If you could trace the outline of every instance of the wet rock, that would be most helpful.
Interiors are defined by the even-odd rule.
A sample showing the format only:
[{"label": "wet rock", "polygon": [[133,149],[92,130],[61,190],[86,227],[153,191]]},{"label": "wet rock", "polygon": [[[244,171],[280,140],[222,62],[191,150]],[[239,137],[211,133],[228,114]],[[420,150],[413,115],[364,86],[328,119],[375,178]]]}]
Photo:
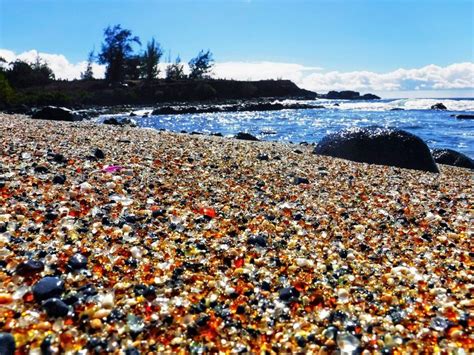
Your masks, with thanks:
[{"label": "wet rock", "polygon": [[66,179],[65,175],[56,175],[55,177],[54,175],[52,182],[55,184],[64,184],[66,180]]},{"label": "wet rock", "polygon": [[42,305],[49,317],[64,317],[68,314],[69,310],[69,309],[66,303],[64,303],[61,299],[57,298],[48,298]]},{"label": "wet rock", "polygon": [[379,99],[381,98],[377,96],[369,93],[361,96],[359,92],[348,90],[344,90],[346,91],[329,91],[326,95],[322,95],[326,98],[329,99],[334,99],[353,100],[374,100]]},{"label": "wet rock", "polygon": [[294,301],[296,301],[300,295],[300,293],[296,288],[292,287],[286,287],[284,288],[283,288],[278,291],[280,300],[287,302]]},{"label": "wet rock", "polygon": [[43,271],[44,270],[44,266],[43,262],[35,260],[30,259],[22,263],[17,266],[15,271],[17,275],[24,276],[30,276]]},{"label": "wet rock", "polygon": [[431,152],[436,163],[465,168],[474,169],[474,160],[463,154],[454,150],[448,149],[435,149]]},{"label": "wet rock", "polygon": [[33,293],[35,300],[39,302],[51,298],[55,297],[59,297],[65,290],[64,285],[64,281],[57,277],[46,276],[42,279],[36,283],[33,287]]},{"label": "wet rock", "polygon": [[52,120],[59,121],[81,121],[82,117],[74,113],[73,111],[63,107],[48,106],[39,110],[32,115],[32,119],[37,119]]},{"label": "wet rock", "polygon": [[447,107],[442,103],[437,103],[433,105],[429,108],[432,110],[447,110]]},{"label": "wet rock", "polygon": [[390,111],[402,111],[405,109],[401,108],[395,107],[397,108],[391,108]]},{"label": "wet rock", "polygon": [[97,148],[94,151],[94,157],[98,159],[103,159],[105,158],[105,154],[104,153],[101,149]]},{"label": "wet rock", "polygon": [[0,333],[0,354],[3,355],[14,355],[16,347],[15,340],[13,336],[9,333],[2,333],[4,332]]},{"label": "wet rock", "polygon": [[263,161],[267,161],[269,160],[269,156],[266,154],[258,154],[257,157],[258,160]]},{"label": "wet rock", "polygon": [[128,118],[124,118],[118,119],[114,117],[110,117],[112,118],[105,119],[103,122],[103,124],[120,126],[125,126],[136,127],[136,121],[135,121],[132,119]]},{"label": "wet rock", "polygon": [[252,135],[248,133],[243,132],[239,132],[234,138],[241,140],[255,141],[259,141],[259,139]]},{"label": "wet rock", "polygon": [[88,260],[87,257],[79,253],[76,253],[70,258],[68,262],[68,266],[73,270],[75,270],[86,269]]},{"label": "wet rock", "polygon": [[474,119],[474,115],[470,114],[459,114],[454,116],[458,119]]},{"label": "wet rock", "polygon": [[326,136],[318,143],[313,152],[314,154],[330,156],[358,162],[363,162],[371,164],[393,166],[410,169],[420,170],[439,173],[439,171],[427,146],[423,140],[416,136],[403,130],[371,126],[372,127],[361,128],[357,127],[346,129],[340,131]]}]

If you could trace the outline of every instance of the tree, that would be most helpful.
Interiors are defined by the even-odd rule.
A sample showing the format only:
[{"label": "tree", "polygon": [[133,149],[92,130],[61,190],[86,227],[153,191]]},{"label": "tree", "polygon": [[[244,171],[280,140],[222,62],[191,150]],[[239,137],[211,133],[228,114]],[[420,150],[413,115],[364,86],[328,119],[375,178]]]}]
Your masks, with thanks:
[{"label": "tree", "polygon": [[150,80],[154,79],[158,76],[159,72],[158,64],[163,54],[160,44],[156,42],[153,37],[152,40],[147,43],[147,48],[144,53],[141,59],[142,61],[140,69],[141,71],[141,77],[147,79],[145,80]]},{"label": "tree", "polygon": [[177,80],[185,78],[184,70],[183,65],[179,56],[179,54],[176,58],[175,62],[168,65],[166,69],[166,79],[171,80]]},{"label": "tree", "polygon": [[21,88],[38,85],[42,85],[46,84],[55,79],[54,74],[47,64],[42,62],[38,57],[36,62],[30,65],[30,64],[20,60],[10,63],[10,68],[5,72],[7,79],[13,87],[17,88]]},{"label": "tree", "polygon": [[93,50],[89,52],[86,70],[82,73],[81,74],[81,79],[84,80],[90,80],[94,79],[92,65],[94,61],[94,50]]},{"label": "tree", "polygon": [[190,75],[189,75],[191,79],[201,79],[207,76],[210,72],[213,66],[214,59],[212,58],[212,54],[209,50],[205,53],[202,49],[196,57],[192,58],[189,62],[190,71]]},{"label": "tree", "polygon": [[116,25],[113,27],[108,26],[104,31],[105,40],[102,44],[101,53],[99,53],[98,58],[99,63],[107,65],[105,77],[109,82],[119,82],[125,78],[125,72],[127,61],[132,57],[133,51],[132,45],[135,43],[141,45],[140,39],[136,36],[132,36],[132,32],[126,29],[122,29],[120,25]]}]

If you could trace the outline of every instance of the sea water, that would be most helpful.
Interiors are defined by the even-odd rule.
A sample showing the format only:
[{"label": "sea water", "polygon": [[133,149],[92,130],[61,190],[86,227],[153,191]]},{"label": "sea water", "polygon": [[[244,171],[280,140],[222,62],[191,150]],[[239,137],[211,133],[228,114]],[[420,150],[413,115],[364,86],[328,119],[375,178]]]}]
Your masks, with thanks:
[{"label": "sea water", "polygon": [[[474,158],[474,119],[458,119],[452,116],[459,114],[474,114],[474,99],[401,99],[369,101],[327,100],[319,99],[309,101],[297,102],[318,105],[324,105],[325,109],[291,109],[278,111],[210,113],[175,115],[165,115],[141,117],[145,113],[150,113],[151,109],[142,109],[134,111],[137,115],[134,119],[140,127],[163,129],[178,132],[220,133],[225,136],[232,136],[239,132],[248,132],[263,140],[299,143],[301,142],[316,143],[325,135],[347,127],[376,125],[403,129],[420,137],[432,148],[448,148],[456,150]],[[442,102],[449,110],[430,110],[431,105]],[[282,104],[295,102],[290,100],[279,101]],[[100,121],[112,115],[99,117]]]}]

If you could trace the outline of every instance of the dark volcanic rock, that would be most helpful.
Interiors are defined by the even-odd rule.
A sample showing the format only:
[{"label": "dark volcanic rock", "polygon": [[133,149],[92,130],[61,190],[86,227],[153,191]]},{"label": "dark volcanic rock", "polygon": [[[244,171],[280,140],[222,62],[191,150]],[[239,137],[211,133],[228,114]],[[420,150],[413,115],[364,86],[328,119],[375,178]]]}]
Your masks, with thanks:
[{"label": "dark volcanic rock", "polygon": [[454,116],[458,119],[474,119],[474,115],[470,114],[459,114]]},{"label": "dark volcanic rock", "polygon": [[36,301],[42,301],[53,297],[57,297],[61,295],[64,291],[64,281],[57,277],[46,276],[42,279],[36,283],[33,287],[33,294]]},{"label": "dark volcanic rock", "polygon": [[35,260],[30,259],[24,262],[23,262],[16,267],[16,274],[17,274],[21,276],[30,276],[37,273],[41,272],[44,270],[44,266],[43,262]]},{"label": "dark volcanic rock", "polygon": [[412,134],[402,130],[373,126],[371,127],[361,128],[357,127],[346,129],[340,131],[326,136],[320,141],[314,150],[314,154],[330,156],[364,163],[383,165],[434,172],[439,172],[437,167],[425,142],[418,137]]},{"label": "dark volcanic rock", "polygon": [[55,184],[64,184],[66,180],[66,176],[62,175],[58,175],[54,176],[54,177],[52,181]]},{"label": "dark volcanic rock", "polygon": [[9,333],[2,333],[4,332],[0,333],[0,354],[3,355],[13,355],[15,352],[16,346],[14,337]]},{"label": "dark volcanic rock", "polygon": [[47,106],[34,113],[31,118],[38,119],[52,120],[61,121],[81,121],[82,117],[76,114],[72,111],[66,108],[60,107],[51,106]]},{"label": "dark volcanic rock", "polygon": [[87,257],[79,253],[77,253],[72,256],[71,257],[68,262],[68,266],[73,270],[78,270],[87,268],[87,264],[88,260]]},{"label": "dark volcanic rock", "polygon": [[65,303],[61,300],[57,298],[50,298],[43,303],[42,306],[45,309],[48,316],[53,317],[65,317],[68,313],[69,309],[66,303]]},{"label": "dark volcanic rock", "polygon": [[326,95],[322,95],[326,97],[324,98],[331,99],[336,99],[355,100],[372,100],[379,99],[381,98],[377,96],[369,93],[361,96],[359,92],[347,90],[343,91],[329,91]]},{"label": "dark volcanic rock", "polygon": [[129,118],[126,118],[118,119],[114,117],[110,117],[112,118],[105,119],[103,122],[103,124],[113,125],[122,126],[127,126],[136,127],[136,125],[135,121]]},{"label": "dark volcanic rock", "polygon": [[436,163],[448,165],[470,169],[474,169],[474,160],[463,154],[459,152],[449,149],[435,149],[431,152]]},{"label": "dark volcanic rock", "polygon": [[433,105],[432,105],[430,109],[433,110],[447,110],[447,107],[442,103],[437,103]]},{"label": "dark volcanic rock", "polygon": [[252,135],[248,133],[243,132],[239,132],[234,138],[241,140],[255,141],[259,141],[259,139]]},{"label": "dark volcanic rock", "polygon": [[296,288],[292,287],[287,287],[283,288],[278,291],[280,300],[287,302],[294,301],[296,301],[298,298],[300,294],[298,290]]}]

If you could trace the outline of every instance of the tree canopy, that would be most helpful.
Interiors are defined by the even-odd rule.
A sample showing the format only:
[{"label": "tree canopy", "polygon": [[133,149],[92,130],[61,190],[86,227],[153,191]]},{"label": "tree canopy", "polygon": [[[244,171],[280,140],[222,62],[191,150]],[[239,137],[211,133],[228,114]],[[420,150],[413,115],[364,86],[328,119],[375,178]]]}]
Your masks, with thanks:
[{"label": "tree canopy", "polygon": [[131,31],[127,29],[122,29],[121,25],[116,25],[112,27],[108,26],[104,31],[105,40],[102,44],[101,51],[98,56],[99,63],[107,66],[105,75],[107,80],[113,82],[118,82],[124,80],[126,77],[126,73],[131,71],[129,61],[133,59],[133,49],[132,45],[135,43],[141,45],[140,39],[136,36],[133,36]]},{"label": "tree canopy", "polygon": [[157,78],[159,73],[159,69],[158,65],[161,58],[163,54],[163,50],[162,50],[160,45],[153,37],[150,42],[147,43],[147,47],[141,58],[141,64],[140,68],[141,72],[141,77],[147,80],[151,80]]},{"label": "tree canopy", "polygon": [[193,58],[189,61],[190,73],[189,77],[192,79],[201,79],[209,75],[214,64],[213,63],[214,61],[212,53],[209,50],[205,52],[201,50],[196,57]]}]

